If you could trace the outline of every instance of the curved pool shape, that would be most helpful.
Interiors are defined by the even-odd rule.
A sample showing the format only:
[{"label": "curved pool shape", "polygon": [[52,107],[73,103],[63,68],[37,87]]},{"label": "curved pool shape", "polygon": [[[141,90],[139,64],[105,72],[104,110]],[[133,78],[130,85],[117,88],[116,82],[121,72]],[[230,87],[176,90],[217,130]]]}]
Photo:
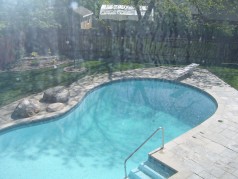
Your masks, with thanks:
[{"label": "curved pool shape", "polygon": [[[113,82],[103,85],[91,91],[77,107],[57,120],[47,123],[28,127],[1,134],[0,139],[0,178],[3,179],[55,179],[76,178],[93,179],[97,178],[108,179],[123,178],[124,174],[123,163],[125,158],[138,146],[157,128],[161,126],[165,128],[165,141],[167,142],[196,126],[208,118],[215,112],[217,105],[214,99],[204,92],[193,87],[189,86],[162,80],[148,79],[136,79]],[[145,145],[128,163],[128,171],[136,166],[141,162],[147,159],[147,154],[161,145],[161,134],[157,134],[154,138]]]}]

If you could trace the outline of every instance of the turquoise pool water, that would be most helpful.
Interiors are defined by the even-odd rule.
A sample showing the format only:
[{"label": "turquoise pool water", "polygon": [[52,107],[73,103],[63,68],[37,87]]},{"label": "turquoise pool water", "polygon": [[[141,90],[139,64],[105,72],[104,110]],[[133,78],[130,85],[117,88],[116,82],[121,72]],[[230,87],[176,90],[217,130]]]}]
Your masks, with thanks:
[{"label": "turquoise pool water", "polygon": [[[215,112],[217,105],[213,98],[199,90],[185,85],[158,80],[151,79],[131,80],[113,82],[102,86],[90,92],[78,106],[69,113],[63,116],[58,120],[43,124],[31,126],[5,133],[0,134],[0,179],[63,179],[68,178],[96,179],[120,179],[124,177],[124,172],[123,163],[126,157],[150,135],[155,130],[161,126],[165,128],[165,141],[167,142],[189,130],[204,121]],[[155,137],[144,146],[128,163],[128,171],[136,166],[141,162],[147,159],[147,154],[161,145],[161,135],[159,132]]]}]

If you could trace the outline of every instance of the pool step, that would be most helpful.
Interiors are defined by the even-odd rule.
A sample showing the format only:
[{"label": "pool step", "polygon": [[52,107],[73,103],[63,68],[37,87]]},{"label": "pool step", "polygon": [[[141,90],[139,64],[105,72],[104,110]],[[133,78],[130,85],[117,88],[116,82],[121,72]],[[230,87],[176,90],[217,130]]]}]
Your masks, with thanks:
[{"label": "pool step", "polygon": [[139,165],[138,168],[131,170],[131,172],[129,174],[129,179],[165,179],[165,177],[164,177],[154,170],[149,166],[146,164],[148,164],[148,160],[147,162],[144,162]]},{"label": "pool step", "polygon": [[151,177],[146,174],[139,169],[137,168],[132,170],[131,170],[129,174],[129,177],[127,178],[132,179],[151,179]]}]

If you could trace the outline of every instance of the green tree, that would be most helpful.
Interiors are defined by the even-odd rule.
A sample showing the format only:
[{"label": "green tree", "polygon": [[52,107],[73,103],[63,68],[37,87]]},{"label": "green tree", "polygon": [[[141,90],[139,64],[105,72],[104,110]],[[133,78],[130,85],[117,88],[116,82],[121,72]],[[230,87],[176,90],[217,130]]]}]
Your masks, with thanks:
[{"label": "green tree", "polygon": [[[3,63],[1,64],[7,64],[9,57],[14,58],[16,60],[20,59],[24,56],[26,51],[26,47],[28,47],[29,53],[33,52],[29,50],[38,50],[33,47],[41,48],[42,50],[50,48],[44,46],[52,46],[55,42],[49,38],[52,34],[48,31],[54,29],[56,33],[56,31],[59,25],[55,19],[54,11],[51,3],[47,0],[10,0],[12,1],[5,0],[1,0],[0,5],[0,38],[2,37],[0,44],[3,47],[9,49],[1,49],[3,54],[1,60]],[[37,38],[38,35],[42,38]],[[34,37],[34,40],[31,38]]]},{"label": "green tree", "polygon": [[1,24],[4,24],[4,27],[14,29],[23,30],[29,27],[49,28],[53,27],[57,27],[58,24],[56,23],[53,8],[49,5],[49,1],[47,0],[17,0],[13,1],[3,1],[3,2],[0,7],[1,13]]},{"label": "green tree", "polygon": [[[174,0],[157,0],[159,1],[152,0],[144,1],[136,0],[132,0],[132,5],[136,8],[139,20],[137,30],[137,35],[139,36],[145,32],[145,28],[148,28],[148,18],[151,13],[151,10],[154,9],[155,16],[155,20],[151,25],[150,33],[152,34],[152,40],[156,34],[160,34],[160,36],[165,37],[165,36],[177,38],[179,36],[185,36],[187,39],[187,62],[189,62],[190,54],[191,39],[196,35],[204,36],[207,38],[213,38],[215,34],[219,35],[223,34],[231,37],[235,34],[237,27],[237,23],[235,24],[230,23],[234,18],[238,19],[237,13],[238,11],[238,1],[224,0],[186,0],[182,1]],[[147,13],[142,17],[139,7],[140,5],[144,5],[148,6]],[[139,47],[138,54],[142,51],[143,45],[139,40]]]}]

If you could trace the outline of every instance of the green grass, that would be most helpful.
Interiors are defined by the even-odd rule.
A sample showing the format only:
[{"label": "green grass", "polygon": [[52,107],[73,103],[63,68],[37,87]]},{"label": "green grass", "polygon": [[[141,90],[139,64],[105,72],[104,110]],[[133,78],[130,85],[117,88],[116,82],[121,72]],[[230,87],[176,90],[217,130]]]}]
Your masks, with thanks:
[{"label": "green grass", "polygon": [[0,73],[0,106],[5,105],[22,98],[30,95],[36,93],[43,91],[48,88],[55,86],[62,85],[67,86],[71,84],[81,78],[87,75],[96,75],[102,73],[107,73],[109,69],[108,66],[110,66],[112,72],[121,71],[130,69],[141,68],[145,67],[145,65],[134,63],[121,63],[123,64],[115,63],[107,63],[103,61],[87,61],[80,64],[88,70],[83,73],[72,73],[64,72],[65,65],[61,66],[56,69],[50,68],[41,69],[37,70],[20,72],[6,72]]},{"label": "green grass", "polygon": [[[122,63],[116,63],[101,61],[87,61],[80,64],[88,70],[83,73],[72,73],[64,72],[65,65],[61,66],[56,69],[50,68],[36,70],[32,71],[16,72],[6,72],[0,73],[0,106],[5,105],[22,98],[30,95],[36,93],[43,91],[48,88],[55,86],[62,85],[67,86],[71,84],[81,78],[87,75],[99,75],[97,74],[112,72],[128,70],[130,69],[145,68],[154,66],[150,64],[144,64],[128,62]],[[208,67],[207,69],[238,90],[238,68]]]},{"label": "green grass", "polygon": [[234,68],[222,67],[208,67],[207,69],[214,74],[230,85],[236,89],[238,90],[238,68]]},{"label": "green grass", "polygon": [[0,73],[0,106],[5,105],[9,103],[29,95],[32,94],[40,92],[45,89],[58,85],[64,85],[66,86],[70,84],[82,76],[82,74],[72,73],[67,73],[63,71],[64,66],[62,66],[56,69],[50,69],[50,68],[31,71],[19,72],[8,72]]}]

